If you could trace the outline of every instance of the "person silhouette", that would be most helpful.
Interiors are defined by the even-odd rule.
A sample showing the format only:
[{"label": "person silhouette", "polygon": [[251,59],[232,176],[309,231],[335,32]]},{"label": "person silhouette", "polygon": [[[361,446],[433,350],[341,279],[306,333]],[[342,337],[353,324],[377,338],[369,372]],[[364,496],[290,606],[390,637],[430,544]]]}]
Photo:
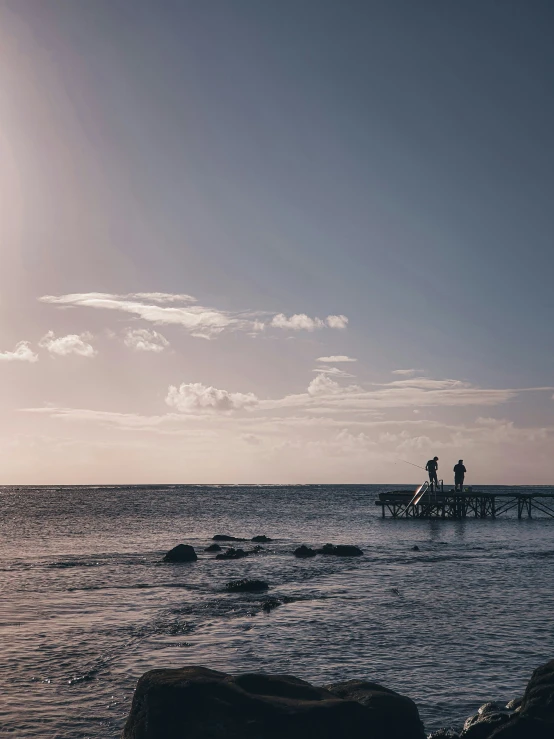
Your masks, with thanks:
[{"label": "person silhouette", "polygon": [[438,459],[439,459],[436,455],[433,459],[428,461],[425,468],[427,472],[428,471],[431,490],[438,488],[437,469],[438,471]]},{"label": "person silhouette", "polygon": [[463,492],[463,486],[466,469],[463,463],[463,459],[460,459],[453,469],[455,477],[455,491],[458,491]]}]

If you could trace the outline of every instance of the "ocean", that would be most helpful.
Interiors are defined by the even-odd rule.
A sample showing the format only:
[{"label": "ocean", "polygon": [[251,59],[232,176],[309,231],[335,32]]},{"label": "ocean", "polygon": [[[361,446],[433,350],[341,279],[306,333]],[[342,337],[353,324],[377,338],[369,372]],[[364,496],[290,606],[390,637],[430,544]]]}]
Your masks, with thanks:
[{"label": "ocean", "polygon": [[[554,657],[554,519],[503,517],[493,520],[430,521],[381,519],[376,494],[406,485],[216,486],[174,486],[32,487],[0,487],[0,644],[0,736],[22,739],[107,739],[120,736],[138,677],[148,669],[196,664],[229,672],[260,671],[291,674],[317,684],[357,677],[375,681],[414,698],[428,731],[447,725],[457,727],[485,701],[506,701],[520,696],[534,668]],[[262,534],[272,538],[261,553],[236,561],[218,561],[204,550],[216,533],[250,538]],[[305,561],[291,555],[299,544],[320,545],[328,542],[358,545],[365,556],[349,559],[319,556]],[[264,579],[270,584],[269,594],[225,593],[226,582],[245,577]],[[163,564],[163,554],[178,543],[193,544],[199,555],[198,563]],[[267,596],[291,599],[268,613],[260,608]]]}]

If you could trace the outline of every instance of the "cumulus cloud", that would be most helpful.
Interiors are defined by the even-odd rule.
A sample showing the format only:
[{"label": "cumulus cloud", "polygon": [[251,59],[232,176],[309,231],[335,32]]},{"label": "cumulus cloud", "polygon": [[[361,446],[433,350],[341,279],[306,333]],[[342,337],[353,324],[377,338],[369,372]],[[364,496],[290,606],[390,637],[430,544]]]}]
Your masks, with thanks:
[{"label": "cumulus cloud", "polygon": [[145,329],[128,329],[125,334],[124,338],[124,342],[126,346],[136,351],[142,351],[159,353],[169,346],[169,341],[161,334],[153,330]]},{"label": "cumulus cloud", "polygon": [[221,412],[229,412],[241,409],[250,409],[256,406],[259,401],[256,395],[252,393],[235,393],[219,389],[199,383],[183,383],[178,387],[170,385],[166,399],[166,404],[184,413]]},{"label": "cumulus cloud", "polygon": [[335,381],[323,374],[318,374],[310,383],[308,386],[307,391],[310,396],[316,396],[340,393],[342,390],[341,386]]},{"label": "cumulus cloud", "polygon": [[39,346],[46,349],[51,355],[65,356],[75,354],[90,358],[94,357],[97,353],[93,346],[88,341],[92,338],[90,334],[84,333],[79,335],[75,334],[70,334],[62,337],[56,338],[53,331],[49,331],[39,342]]},{"label": "cumulus cloud", "polygon": [[349,321],[349,320],[346,316],[342,315],[329,315],[326,319],[327,324],[330,328],[341,329],[345,329]]},{"label": "cumulus cloud", "polygon": [[29,341],[19,341],[16,345],[14,351],[10,351],[0,352],[0,362],[23,361],[33,363],[38,361],[38,355],[32,351]]},{"label": "cumulus cloud", "polygon": [[319,357],[316,361],[326,363],[336,363],[355,362],[359,360],[349,357],[345,355],[334,355],[330,356]]},{"label": "cumulus cloud", "polygon": [[313,331],[317,329],[321,329],[325,327],[336,328],[340,329],[345,328],[348,322],[348,318],[342,315],[338,316],[330,315],[325,320],[318,318],[312,318],[304,314],[295,314],[289,317],[282,313],[279,313],[272,318],[271,326],[283,329]]}]

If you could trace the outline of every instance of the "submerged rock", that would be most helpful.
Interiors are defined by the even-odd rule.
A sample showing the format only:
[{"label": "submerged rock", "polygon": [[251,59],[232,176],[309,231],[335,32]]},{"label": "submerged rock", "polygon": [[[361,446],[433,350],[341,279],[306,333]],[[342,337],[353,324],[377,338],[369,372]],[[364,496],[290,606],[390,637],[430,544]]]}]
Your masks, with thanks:
[{"label": "submerged rock", "polygon": [[206,547],[204,551],[209,552],[218,552],[222,550],[222,548],[219,544],[215,543]]},{"label": "submerged rock", "polygon": [[272,539],[264,535],[259,535],[254,537],[250,540],[253,542],[259,542],[263,543],[266,542],[270,542],[273,540]]},{"label": "submerged rock", "polygon": [[[361,687],[354,690],[332,686],[332,691],[317,687],[295,677],[283,675],[246,674],[234,677],[224,673],[193,666],[180,669],[158,669],[145,673],[138,682],[129,716],[123,732],[123,739],[285,739],[331,739],[345,737],[352,739],[424,739],[423,730],[415,704],[398,694],[374,684],[352,681]],[[391,727],[403,727],[400,734]]]},{"label": "submerged rock", "polygon": [[421,722],[416,704],[409,698],[373,682],[355,679],[344,682],[330,684],[324,687],[332,693],[342,699],[358,702],[369,710],[371,717],[371,730],[368,729],[367,736],[414,738],[425,738],[423,723]]},{"label": "submerged rock", "polygon": [[261,592],[269,589],[269,586],[267,582],[261,580],[251,579],[242,579],[240,580],[230,581],[225,586],[227,591],[232,592]]},{"label": "submerged rock", "polygon": [[239,538],[228,535],[216,535],[211,538],[215,541],[245,541],[247,540],[243,538]]},{"label": "submerged rock", "polygon": [[412,551],[420,551],[420,550],[419,546],[415,545],[412,547]]},{"label": "submerged rock", "polygon": [[282,605],[282,601],[277,598],[268,598],[262,602],[262,610],[268,613],[272,610]]},{"label": "submerged rock", "polygon": [[352,545],[339,545],[325,544],[322,549],[316,550],[316,552],[320,554],[338,556],[342,557],[353,556],[359,556],[363,555],[363,551],[357,547]]},{"label": "submerged rock", "polygon": [[197,561],[197,556],[193,547],[189,545],[180,544],[175,547],[166,553],[163,559],[164,562],[190,562]]},{"label": "submerged rock", "polygon": [[435,731],[428,735],[426,739],[460,739],[459,734],[453,730],[449,728],[442,728]]},{"label": "submerged rock", "polygon": [[315,557],[317,552],[313,549],[304,545],[302,545],[294,551],[294,555],[299,558]]},{"label": "submerged rock", "polygon": [[234,560],[242,558],[248,556],[248,552],[244,551],[243,549],[239,549],[229,548],[228,550],[215,556],[217,560]]}]

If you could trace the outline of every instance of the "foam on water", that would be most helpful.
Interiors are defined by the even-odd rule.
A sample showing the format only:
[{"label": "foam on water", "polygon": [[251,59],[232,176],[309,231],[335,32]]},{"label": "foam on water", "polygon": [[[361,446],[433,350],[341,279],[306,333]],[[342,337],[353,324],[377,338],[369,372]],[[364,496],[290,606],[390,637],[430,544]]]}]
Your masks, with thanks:
[{"label": "foam on water", "polygon": [[[553,630],[554,520],[506,519],[453,521],[382,520],[374,501],[378,493],[396,486],[174,486],[112,487],[0,488],[0,568],[1,572],[0,637],[3,647],[0,690],[6,701],[0,709],[0,733],[19,737],[106,738],[119,736],[138,676],[150,668],[196,664],[234,672],[253,670],[290,673],[317,683],[360,677],[379,682],[415,698],[429,731],[445,723],[457,726],[486,700],[506,701],[520,695],[534,667],[554,656]],[[273,538],[261,553],[239,561],[218,561],[202,551],[217,532],[250,538],[261,533]],[[301,543],[320,545],[327,542],[356,544],[365,554],[356,560],[326,557],[297,561],[290,552]],[[181,541],[195,545],[200,557],[196,564],[162,564],[163,553]],[[243,577],[266,579],[272,586],[268,594],[225,593],[225,583]],[[288,601],[266,614],[262,601],[271,595]]]}]

